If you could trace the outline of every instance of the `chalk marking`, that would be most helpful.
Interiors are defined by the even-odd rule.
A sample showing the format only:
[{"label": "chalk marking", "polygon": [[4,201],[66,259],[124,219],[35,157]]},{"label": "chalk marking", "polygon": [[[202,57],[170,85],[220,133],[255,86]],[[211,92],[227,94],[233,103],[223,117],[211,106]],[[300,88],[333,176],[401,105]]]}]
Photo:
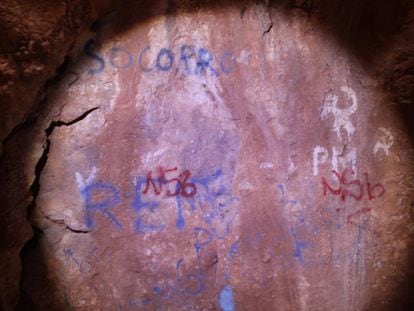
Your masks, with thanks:
[{"label": "chalk marking", "polygon": [[390,149],[394,143],[394,137],[391,131],[385,128],[380,128],[379,130],[383,132],[384,134],[380,139],[375,145],[373,149],[373,153],[376,158],[376,156],[380,149],[382,149],[387,157],[388,156],[389,156]]},{"label": "chalk marking", "polygon": [[321,114],[321,118],[324,119],[331,113],[334,117],[333,131],[335,131],[339,140],[342,141],[341,128],[345,131],[348,137],[348,142],[351,141],[352,136],[355,132],[355,128],[350,119],[351,115],[357,111],[358,107],[358,100],[354,90],[346,86],[341,87],[341,91],[344,92],[348,100],[352,101],[352,105],[348,107],[342,109],[338,107],[338,96],[334,94],[329,94],[324,101],[324,106]]},{"label": "chalk marking", "polygon": [[343,151],[338,151],[334,146],[332,149],[332,166],[333,170],[338,171],[339,171],[339,166],[342,168],[346,168],[351,167],[355,174],[357,173],[357,152],[356,148],[352,148],[346,153],[344,153],[348,150],[344,149]]},{"label": "chalk marking", "polygon": [[263,162],[265,163],[261,163],[259,167],[261,169],[269,169],[274,167],[274,164],[270,162]]},{"label": "chalk marking", "polygon": [[[327,149],[323,147],[319,146],[315,146],[313,150],[313,175],[316,176],[320,173],[319,172],[318,167],[319,169],[319,164],[322,164],[326,162],[328,158],[329,154]],[[320,156],[321,154],[321,158]]]}]

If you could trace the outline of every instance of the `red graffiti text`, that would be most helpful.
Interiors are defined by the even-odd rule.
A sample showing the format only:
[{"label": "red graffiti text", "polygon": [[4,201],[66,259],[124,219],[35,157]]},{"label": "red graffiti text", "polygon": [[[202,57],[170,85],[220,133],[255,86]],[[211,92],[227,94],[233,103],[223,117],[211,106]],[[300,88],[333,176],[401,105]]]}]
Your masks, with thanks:
[{"label": "red graffiti text", "polygon": [[[191,176],[191,172],[189,170],[185,170],[178,175],[174,178],[167,179],[166,175],[171,174],[178,171],[177,167],[169,169],[166,169],[162,167],[158,167],[157,172],[158,176],[153,177],[153,172],[149,171],[146,176],[146,184],[142,194],[147,194],[152,186],[154,192],[158,197],[163,191],[163,187],[165,184],[166,188],[165,193],[167,197],[174,197],[180,195],[184,197],[193,197],[196,195],[197,191],[196,185],[188,181]],[[172,186],[168,185],[172,184]]]},{"label": "red graffiti text", "polygon": [[348,198],[351,198],[359,201],[365,197],[367,197],[370,201],[377,198],[382,197],[385,193],[385,187],[381,184],[371,184],[368,173],[364,173],[364,181],[355,178],[355,174],[353,170],[349,169],[345,169],[341,174],[336,171],[332,171],[334,175],[337,180],[336,187],[332,186],[325,178],[322,178],[323,191],[325,196],[329,193],[340,197],[343,202]]}]

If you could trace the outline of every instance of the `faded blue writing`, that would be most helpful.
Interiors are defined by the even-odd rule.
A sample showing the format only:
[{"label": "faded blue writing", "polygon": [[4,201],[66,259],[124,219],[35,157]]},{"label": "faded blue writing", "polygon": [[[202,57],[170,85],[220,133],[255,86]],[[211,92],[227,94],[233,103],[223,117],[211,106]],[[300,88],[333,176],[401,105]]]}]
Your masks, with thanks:
[{"label": "faded blue writing", "polygon": [[[132,67],[136,61],[141,70],[146,73],[153,72],[154,69],[159,72],[181,71],[188,75],[209,75],[217,77],[221,74],[230,74],[236,70],[236,61],[231,51],[224,51],[221,56],[215,59],[212,52],[203,47],[196,48],[195,46],[184,44],[178,48],[177,54],[171,49],[165,47],[158,50],[154,50],[147,46],[137,53],[130,52],[127,48],[118,46],[109,48],[106,56],[110,65],[115,68],[122,69]],[[88,70],[89,74],[94,75],[104,71],[106,63],[105,56],[97,53],[93,49],[95,42],[93,39],[86,42],[84,46],[84,52],[86,56],[98,62],[99,66]]]},{"label": "faded blue writing", "polygon": [[149,202],[144,202],[142,198],[142,190],[143,186],[146,182],[145,177],[137,177],[136,184],[134,200],[132,206],[137,215],[134,226],[136,231],[144,233],[163,230],[166,227],[165,224],[149,224],[144,222],[142,218],[142,214],[146,211],[150,213],[154,213],[157,208],[159,208],[160,203],[155,201]]},{"label": "faded blue writing", "polygon": [[220,299],[220,306],[223,311],[233,311],[235,310],[234,303],[233,292],[231,287],[229,286],[225,286],[222,291],[221,290],[219,301]]},{"label": "faded blue writing", "polygon": [[92,211],[98,211],[111,220],[114,225],[118,228],[122,228],[121,224],[111,211],[108,209],[115,207],[121,202],[121,198],[119,193],[117,189],[112,185],[108,183],[94,183],[85,186],[81,191],[84,202],[86,209],[86,224],[88,228],[92,228],[94,224],[94,221],[92,217]]}]

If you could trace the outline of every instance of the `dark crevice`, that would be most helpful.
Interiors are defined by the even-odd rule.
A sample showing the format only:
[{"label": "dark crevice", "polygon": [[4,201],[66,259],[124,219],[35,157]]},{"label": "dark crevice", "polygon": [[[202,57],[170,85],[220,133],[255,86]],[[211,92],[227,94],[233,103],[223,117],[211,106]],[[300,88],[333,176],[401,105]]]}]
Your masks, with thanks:
[{"label": "dark crevice", "polygon": [[51,145],[50,136],[56,127],[66,126],[70,126],[84,119],[92,112],[100,108],[96,107],[91,109],[90,109],[84,113],[80,116],[70,121],[63,121],[59,120],[51,122],[49,126],[45,131],[46,135],[46,140],[43,148],[43,152],[40,158],[35,167],[35,179],[33,183],[30,188],[34,201],[39,193],[40,187],[40,177],[43,170],[47,162],[48,158],[48,154],[50,150],[50,143]]},{"label": "dark crevice", "polygon": [[[51,141],[50,137],[52,134],[55,128],[63,126],[70,126],[85,119],[88,115],[100,107],[96,107],[88,110],[78,117],[70,121],[60,121],[62,120],[52,121],[47,129],[45,129],[46,139],[43,148],[43,152],[35,166],[35,179],[30,188],[32,196],[32,201],[27,209],[27,217],[33,229],[33,237],[25,245],[20,253],[20,256],[22,264],[22,276],[20,282],[20,299],[18,304],[14,310],[26,310],[31,309],[32,305],[28,296],[23,287],[22,284],[25,267],[24,262],[25,258],[39,245],[39,241],[43,235],[43,231],[35,226],[30,220],[33,212],[36,206],[36,200],[40,190],[40,183],[41,175],[47,163],[49,151],[50,151]],[[66,228],[75,233],[88,233],[87,231],[75,230],[65,225]],[[62,225],[64,223],[45,217],[55,223]],[[24,122],[23,124],[20,126],[24,126]]]},{"label": "dark crevice", "polygon": [[[26,266],[24,263],[24,259],[29,256],[35,251],[39,243],[44,234],[43,231],[32,224],[33,236],[24,246],[20,253],[20,256],[22,264],[22,273],[21,271],[22,276],[26,273],[25,268],[26,270]],[[18,303],[15,307],[14,311],[27,310],[35,310],[35,306],[29,294],[25,289],[22,283],[23,277],[21,277],[20,282],[20,298]],[[30,207],[29,205],[29,210],[33,210],[34,206],[34,200]]]},{"label": "dark crevice", "polygon": [[176,3],[172,0],[167,0],[166,8],[165,9],[165,13],[166,15],[170,15],[176,13],[178,9],[178,7]]},{"label": "dark crevice", "polygon": [[273,22],[269,25],[268,29],[263,32],[262,37],[263,37],[270,32],[273,27]]},{"label": "dark crevice", "polygon": [[219,260],[217,256],[218,255],[213,256],[211,259],[212,261],[206,270],[209,270],[210,269],[217,264],[218,264]]},{"label": "dark crevice", "polygon": [[4,139],[2,143],[4,144],[13,137],[14,137],[14,135],[20,131],[20,130],[29,128],[32,125],[36,122],[37,118],[37,116],[35,115],[30,115],[28,118],[21,123],[15,126]]},{"label": "dark crevice", "polygon": [[90,28],[92,32],[96,32],[104,26],[110,24],[115,21],[119,20],[120,16],[118,10],[113,10],[109,12],[102,16],[94,22],[92,24],[90,27]]},{"label": "dark crevice", "polygon": [[295,2],[297,2],[298,1],[293,1],[291,6],[294,8],[299,9],[308,14],[309,15],[311,14],[314,9],[314,5],[313,0],[302,0],[299,4]]},{"label": "dark crevice", "polygon": [[68,84],[68,88],[72,87],[72,85],[76,83],[79,79],[79,74],[75,72],[71,71],[67,73],[70,74],[74,76],[74,79]]},{"label": "dark crevice", "polygon": [[63,75],[67,70],[69,67],[71,63],[71,57],[67,56],[64,59],[63,63],[57,68],[57,73],[58,77]]},{"label": "dark crevice", "polygon": [[77,230],[72,228],[68,226],[64,227],[68,230],[69,230],[74,233],[81,234],[87,234],[91,232],[89,231],[81,230]]},{"label": "dark crevice", "polygon": [[49,126],[45,131],[46,136],[46,140],[43,147],[43,152],[35,167],[35,179],[30,188],[31,193],[33,198],[32,202],[28,208],[28,217],[36,206],[35,202],[40,190],[40,180],[42,172],[46,165],[48,159],[48,155],[50,150],[51,142],[50,137],[56,127],[66,126],[70,126],[85,119],[88,115],[100,107],[96,107],[91,109],[90,109],[78,117],[70,121],[63,121],[59,120],[51,122]]},{"label": "dark crevice", "polygon": [[59,226],[64,228],[65,229],[69,230],[74,233],[82,233],[80,234],[87,233],[91,233],[89,232],[91,231],[74,229],[67,225],[63,219],[54,219],[46,215],[40,210],[39,211],[41,215],[52,223]]},{"label": "dark crevice", "polygon": [[[39,101],[39,104],[34,106],[32,112],[33,113],[29,113],[28,117],[20,123],[15,126],[2,141],[2,147],[12,138],[18,133],[23,130],[27,129],[31,126],[36,123],[37,119],[37,112],[38,106],[45,104],[45,97]],[[66,56],[62,64],[56,69],[57,75],[53,80],[46,81],[45,86],[46,90],[48,85],[55,83],[65,74],[69,67],[72,60],[70,56]],[[2,159],[3,153],[0,158],[0,162]],[[76,81],[75,79],[71,85]]]},{"label": "dark crevice", "polygon": [[244,6],[241,10],[240,15],[240,17],[242,20],[247,9],[247,6]]},{"label": "dark crevice", "polygon": [[31,240],[29,240],[23,248],[21,252],[21,256],[24,257],[37,246],[37,242],[43,237],[44,233],[43,231],[35,226],[32,225],[33,231],[33,236]]},{"label": "dark crevice", "polygon": [[272,29],[274,25],[273,21],[272,20],[272,9],[271,4],[267,4],[267,8],[266,6],[268,12],[269,24],[268,28],[262,33],[262,38],[263,38],[268,34],[269,34]]},{"label": "dark crevice", "polygon": [[88,110],[78,117],[70,121],[61,121],[63,120],[52,121],[49,127],[45,130],[48,139],[51,134],[56,127],[66,126],[70,126],[76,123],[85,119],[89,114],[98,109],[99,109],[99,107],[95,107]]},{"label": "dark crevice", "polygon": [[[18,133],[23,130],[30,128],[37,120],[37,116],[35,114],[31,114],[28,118],[21,123],[15,126],[8,134],[3,140],[1,143],[2,145],[2,150],[4,150],[4,148],[7,142],[14,137]],[[0,164],[3,160],[4,155],[5,157],[5,153],[1,153],[0,158]]]}]

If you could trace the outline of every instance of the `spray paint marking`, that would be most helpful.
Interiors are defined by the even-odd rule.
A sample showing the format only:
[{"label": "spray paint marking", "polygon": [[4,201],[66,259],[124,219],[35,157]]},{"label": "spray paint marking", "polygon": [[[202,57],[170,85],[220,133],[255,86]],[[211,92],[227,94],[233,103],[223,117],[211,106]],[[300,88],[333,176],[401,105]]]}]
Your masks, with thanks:
[{"label": "spray paint marking", "polygon": [[372,209],[370,208],[363,208],[361,209],[356,211],[350,214],[347,218],[347,223],[349,224],[356,225],[356,223],[352,220],[354,217],[361,216],[361,215],[369,213]]},{"label": "spray paint marking", "polygon": [[[305,222],[305,217],[301,209],[299,219],[299,223],[291,226],[290,231],[292,237],[294,242],[294,252],[293,256],[298,258],[300,264],[303,265],[305,264],[305,259],[302,250],[310,248],[309,243],[301,239],[298,235],[298,231],[304,226]],[[277,187],[280,192],[281,196],[280,204],[281,203],[285,209],[290,209],[299,206],[298,202],[295,200],[286,200],[286,190],[284,184],[279,184]]]},{"label": "spray paint marking", "polygon": [[[211,175],[204,177],[192,177],[190,170],[184,170],[173,178],[166,179],[166,175],[177,171],[177,168],[167,169],[159,167],[157,176],[150,170],[146,176],[136,177],[133,193],[133,199],[130,205],[135,212],[137,217],[134,223],[135,231],[139,233],[146,233],[164,230],[168,227],[164,221],[154,221],[154,216],[163,217],[163,213],[159,212],[162,202],[161,198],[165,199],[173,197],[176,199],[176,227],[181,230],[186,226],[183,211],[185,204],[189,205],[193,213],[200,212],[204,222],[212,228],[207,231],[218,239],[224,239],[229,233],[231,225],[238,211],[223,214],[223,210],[229,211],[229,207],[236,199],[231,193],[226,185],[224,185],[223,171],[219,169]],[[88,228],[94,227],[95,222],[92,216],[98,212],[110,219],[117,228],[122,228],[121,224],[112,212],[115,207],[122,205],[122,199],[127,199],[131,196],[127,192],[123,198],[121,193],[112,183],[95,182],[97,169],[94,167],[86,180],[79,172],[75,173],[77,185],[84,203],[86,211],[86,224]],[[149,200],[150,192],[158,200]]]},{"label": "spray paint marking", "polygon": [[[356,173],[357,169],[357,152],[356,148],[347,148],[346,144],[340,152],[334,146],[332,149],[332,157],[331,162],[333,170],[337,171],[341,168],[351,167]],[[328,160],[330,155],[328,150],[324,147],[320,146],[315,146],[313,150],[313,158],[312,165],[313,175],[316,176],[319,174],[319,166],[326,163]]]},{"label": "spray paint marking", "polygon": [[[134,200],[132,206],[137,215],[134,225],[136,232],[141,232],[146,233],[150,232],[163,230],[166,226],[163,224],[152,224],[144,223],[142,217],[142,213],[145,211],[152,213],[159,207],[159,203],[154,201],[146,202],[143,201],[141,195],[141,190],[145,179],[142,177],[138,177],[136,182],[135,195]],[[148,185],[148,178],[147,181],[147,187]]]},{"label": "spray paint marking", "polygon": [[229,286],[225,286],[222,291],[221,290],[219,301],[220,299],[220,306],[223,311],[233,311],[235,310],[233,294],[232,288]]},{"label": "spray paint marking", "polygon": [[377,156],[377,154],[381,148],[384,152],[386,156],[388,156],[390,151],[390,149],[394,143],[394,137],[391,131],[387,129],[383,128],[378,129],[381,131],[382,131],[384,135],[381,138],[375,145],[373,149],[373,152],[374,156]]},{"label": "spray paint marking", "polygon": [[356,95],[354,91],[350,87],[344,86],[340,89],[352,103],[351,105],[343,109],[338,107],[338,96],[334,94],[329,94],[325,100],[321,116],[322,119],[326,119],[329,114],[332,114],[334,118],[333,131],[335,131],[337,136],[340,141],[342,141],[342,136],[341,132],[342,130],[346,133],[348,138],[348,143],[351,139],[351,138],[355,131],[355,128],[350,119],[351,115],[357,111],[358,107],[358,100]]},{"label": "spray paint marking", "polygon": [[99,74],[105,70],[107,61],[113,68],[122,69],[126,69],[138,65],[141,70],[146,73],[153,72],[163,73],[166,72],[176,72],[181,71],[188,75],[210,75],[218,77],[222,74],[229,74],[237,70],[235,57],[231,51],[224,51],[220,57],[216,57],[207,49],[202,47],[198,48],[192,45],[183,45],[176,49],[162,48],[156,51],[149,46],[145,47],[137,53],[132,52],[125,48],[117,46],[111,47],[105,55],[96,52],[94,48],[97,43],[93,40],[88,40],[84,46],[84,52],[87,57],[97,62],[97,66],[88,70],[89,75]]},{"label": "spray paint marking", "polygon": [[329,193],[330,193],[336,196],[340,196],[341,200],[345,201],[347,197],[352,198],[359,201],[365,196],[365,191],[366,189],[367,196],[370,201],[376,198],[382,197],[385,193],[385,187],[381,184],[376,184],[372,185],[370,182],[368,173],[364,173],[365,181],[364,185],[359,179],[355,179],[351,180],[351,176],[355,176],[354,170],[346,169],[341,174],[334,170],[332,172],[337,179],[336,188],[327,182],[326,178],[322,177],[323,192],[325,197]]},{"label": "spray paint marking", "polygon": [[92,211],[99,211],[106,217],[111,220],[114,225],[120,230],[123,226],[109,209],[115,207],[121,203],[121,197],[119,192],[111,183],[93,182],[96,176],[96,168],[94,167],[86,180],[83,177],[79,172],[75,173],[77,185],[85,204],[86,212],[86,224],[88,228],[93,227],[94,223],[92,216]]}]

